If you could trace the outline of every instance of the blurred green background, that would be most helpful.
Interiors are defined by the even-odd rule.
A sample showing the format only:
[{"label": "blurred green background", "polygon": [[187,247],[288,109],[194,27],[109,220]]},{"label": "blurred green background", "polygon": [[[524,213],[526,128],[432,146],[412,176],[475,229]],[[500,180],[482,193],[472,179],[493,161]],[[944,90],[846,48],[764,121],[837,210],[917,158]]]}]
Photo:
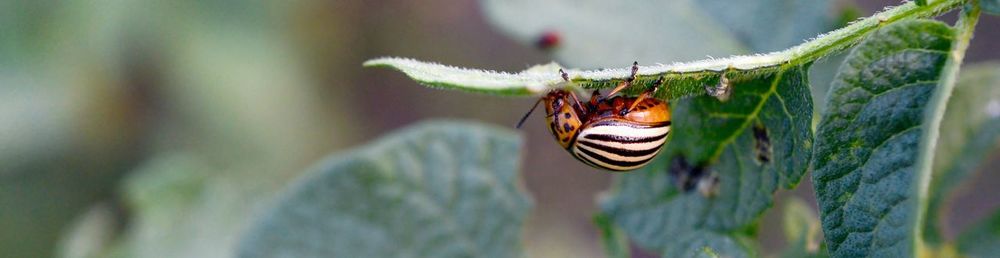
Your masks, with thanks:
[{"label": "blurred green background", "polygon": [[[321,157],[368,141],[394,129],[430,118],[461,118],[512,127],[535,99],[498,97],[428,89],[393,71],[361,68],[363,60],[383,56],[403,56],[461,66],[516,71],[554,59],[545,51],[513,40],[489,24],[477,0],[353,0],[239,1],[151,0],[35,1],[0,0],[0,257],[85,257],[92,254],[158,257],[228,257],[247,214]],[[523,179],[536,204],[525,228],[525,247],[529,257],[603,257],[596,228],[591,223],[596,195],[608,187],[612,174],[590,168],[566,155],[534,116],[523,129],[525,144]],[[1000,191],[989,184],[1000,181],[1000,153],[993,153],[979,180],[954,201],[949,235],[1000,205]],[[984,15],[966,63],[1000,59],[1000,18]],[[783,245],[776,208],[766,214],[761,231],[764,250],[776,250]],[[838,1],[831,16],[857,5],[863,17],[897,1]],[[794,191],[779,194],[779,199],[795,195],[814,202],[808,179]]]}]

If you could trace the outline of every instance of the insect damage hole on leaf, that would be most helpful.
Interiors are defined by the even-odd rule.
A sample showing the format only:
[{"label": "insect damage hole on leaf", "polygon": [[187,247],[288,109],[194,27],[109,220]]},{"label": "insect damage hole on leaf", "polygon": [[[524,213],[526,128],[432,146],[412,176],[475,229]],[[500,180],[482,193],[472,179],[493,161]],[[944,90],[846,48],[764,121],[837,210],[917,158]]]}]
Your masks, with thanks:
[{"label": "insect damage hole on leaf", "polygon": [[691,165],[684,156],[678,156],[671,161],[668,172],[672,181],[685,193],[696,190],[704,196],[709,197],[717,195],[719,186],[719,176],[706,166],[696,165]]},{"label": "insect damage hole on leaf", "polygon": [[754,150],[756,155],[756,159],[759,163],[764,164],[770,162],[772,154],[772,149],[770,139],[767,130],[763,124],[757,123],[752,127],[755,145]]}]

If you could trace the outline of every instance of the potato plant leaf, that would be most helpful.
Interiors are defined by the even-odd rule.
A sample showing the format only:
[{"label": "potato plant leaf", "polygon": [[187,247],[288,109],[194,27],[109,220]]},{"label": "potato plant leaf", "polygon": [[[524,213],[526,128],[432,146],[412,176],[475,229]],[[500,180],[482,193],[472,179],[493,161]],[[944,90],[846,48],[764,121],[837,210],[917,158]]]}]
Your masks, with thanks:
[{"label": "potato plant leaf", "polygon": [[745,237],[718,233],[709,231],[697,231],[689,234],[681,235],[667,243],[662,256],[672,258],[678,257],[683,258],[741,258],[758,257],[757,251],[750,245]]},{"label": "potato plant leaf", "polygon": [[532,202],[518,184],[520,137],[511,131],[475,124],[451,122],[430,122],[405,129],[365,147],[326,159],[281,194],[273,205],[257,217],[254,224],[242,237],[238,257],[521,257],[521,224]]},{"label": "potato plant leaf", "polygon": [[[559,72],[561,66],[555,63],[539,65],[517,73],[509,73],[456,67],[404,58],[377,58],[363,63],[367,67],[381,67],[399,70],[423,85],[434,88],[453,89],[498,95],[519,96],[535,96],[555,88],[596,89],[604,89],[613,87],[629,76],[631,67],[614,69],[588,70],[564,69],[569,76],[570,82],[564,81]],[[717,84],[723,71],[731,80],[749,79],[777,71],[777,66],[772,64],[780,57],[774,56],[738,56],[729,58],[667,65],[663,64],[640,66],[634,86],[623,92],[630,94],[636,94],[654,86],[654,82],[663,77],[665,82],[657,93],[657,97],[664,99],[671,99],[689,96],[706,95],[705,86]]]},{"label": "potato plant leaf", "polygon": [[824,232],[831,255],[835,257],[879,256],[913,256],[916,249],[915,242],[919,189],[912,184],[919,176],[918,161],[925,122],[925,107],[939,84],[951,69],[947,68],[955,34],[952,28],[942,23],[928,20],[909,20],[888,25],[872,34],[851,52],[841,67],[832,87],[825,112],[817,131],[813,178],[822,217]]},{"label": "potato plant leaf", "polygon": [[[812,135],[811,128],[812,115],[811,96],[807,86],[806,66],[784,67],[772,74],[762,76],[758,79],[732,82],[732,96],[725,102],[709,96],[702,96],[677,100],[672,103],[674,118],[670,139],[662,154],[651,164],[639,170],[618,176],[611,193],[602,200],[602,210],[625,230],[636,244],[649,250],[666,251],[676,238],[721,234],[728,235],[748,228],[773,201],[773,194],[780,186],[793,187],[805,172],[810,159]],[[707,197],[697,191],[678,188],[678,184],[697,182],[676,181],[670,174],[701,180],[718,175],[717,195]],[[727,249],[720,249],[721,255],[735,255],[724,253]]]},{"label": "potato plant leaf", "polygon": [[1000,64],[990,63],[972,66],[963,69],[947,107],[941,126],[941,133],[935,152],[929,201],[924,231],[925,240],[935,243],[942,243],[942,238],[939,230],[948,210],[945,204],[948,199],[976,170],[1000,145]]}]

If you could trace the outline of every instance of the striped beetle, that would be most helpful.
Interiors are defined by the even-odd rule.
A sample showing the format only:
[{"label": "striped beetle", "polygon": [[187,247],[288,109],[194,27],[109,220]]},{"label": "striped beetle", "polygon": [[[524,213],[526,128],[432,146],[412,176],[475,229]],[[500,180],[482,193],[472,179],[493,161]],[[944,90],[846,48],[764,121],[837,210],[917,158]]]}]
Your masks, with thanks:
[{"label": "striped beetle", "polygon": [[[581,103],[573,92],[560,89],[550,91],[547,95],[539,99],[518,124],[519,128],[528,116],[532,113],[539,103],[544,102],[550,131],[561,146],[572,154],[575,158],[592,167],[615,171],[625,171],[637,169],[647,164],[657,155],[664,144],[671,125],[670,109],[666,102],[654,98],[653,94],[663,83],[663,77],[659,78],[651,89],[636,97],[614,96],[618,92],[632,85],[639,67],[636,61],[632,67],[631,76],[620,84],[607,95],[615,97],[607,98],[595,90],[589,102]],[[560,69],[561,76],[569,83],[568,75]]]}]

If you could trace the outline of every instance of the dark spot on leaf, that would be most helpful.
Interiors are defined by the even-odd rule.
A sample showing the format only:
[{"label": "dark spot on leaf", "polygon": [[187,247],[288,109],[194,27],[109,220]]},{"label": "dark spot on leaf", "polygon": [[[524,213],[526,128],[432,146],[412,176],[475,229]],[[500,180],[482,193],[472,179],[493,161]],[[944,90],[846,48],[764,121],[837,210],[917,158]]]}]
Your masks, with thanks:
[{"label": "dark spot on leaf", "polygon": [[571,116],[571,114],[567,112],[568,113],[564,113],[564,118],[569,119]]},{"label": "dark spot on leaf", "polygon": [[571,127],[568,123],[564,123],[566,124],[563,124],[563,128],[565,132],[569,132],[572,131],[572,125]]},{"label": "dark spot on leaf", "polygon": [[772,152],[771,143],[766,129],[761,124],[757,124],[752,128],[755,142],[755,146],[754,150],[756,154],[757,161],[761,163],[767,163],[771,161]]},{"label": "dark spot on leaf", "polygon": [[677,186],[684,192],[689,192],[695,189],[699,186],[701,180],[708,174],[704,166],[694,166],[688,163],[685,157],[681,155],[677,155],[672,160],[669,169],[669,174]]}]

